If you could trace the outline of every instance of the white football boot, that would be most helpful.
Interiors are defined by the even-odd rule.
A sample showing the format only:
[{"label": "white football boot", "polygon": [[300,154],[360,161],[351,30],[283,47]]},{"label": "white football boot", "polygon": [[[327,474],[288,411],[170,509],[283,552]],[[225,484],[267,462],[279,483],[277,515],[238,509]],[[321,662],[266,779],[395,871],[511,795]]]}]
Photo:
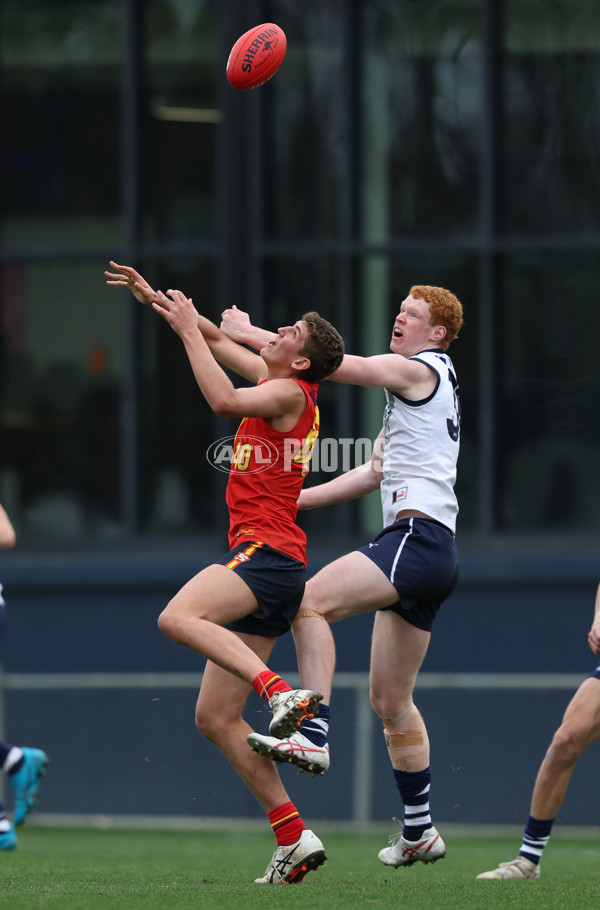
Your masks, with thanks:
[{"label": "white football boot", "polygon": [[274,715],[269,726],[269,734],[279,739],[287,738],[298,729],[303,719],[314,717],[318,712],[318,703],[323,697],[320,693],[304,689],[295,689],[287,692],[276,692],[269,700],[269,706]]},{"label": "white football boot", "polygon": [[253,750],[262,756],[279,763],[289,762],[295,764],[302,771],[308,771],[312,776],[324,774],[328,770],[330,763],[329,745],[317,746],[300,732],[296,732],[286,739],[279,739],[275,737],[263,735],[253,732],[247,738],[248,743]]},{"label": "white football boot", "polygon": [[540,876],[540,871],[539,864],[537,865],[523,856],[519,855],[515,860],[499,864],[498,868],[478,875],[477,879],[497,880],[506,879],[538,879]]},{"label": "white football boot", "polygon": [[255,880],[256,884],[274,884],[301,883],[307,872],[315,870],[325,862],[327,857],[323,844],[312,831],[304,829],[299,840],[296,844],[277,847],[263,877]]},{"label": "white football boot", "polygon": [[[404,839],[401,830],[391,835],[389,839],[391,846],[384,848],[379,852],[378,857],[383,864],[397,868],[403,866],[411,866],[416,862],[431,863],[445,857],[446,849],[443,840],[434,826],[425,830],[421,838],[415,842]],[[402,828],[402,823],[394,816],[394,822]]]}]

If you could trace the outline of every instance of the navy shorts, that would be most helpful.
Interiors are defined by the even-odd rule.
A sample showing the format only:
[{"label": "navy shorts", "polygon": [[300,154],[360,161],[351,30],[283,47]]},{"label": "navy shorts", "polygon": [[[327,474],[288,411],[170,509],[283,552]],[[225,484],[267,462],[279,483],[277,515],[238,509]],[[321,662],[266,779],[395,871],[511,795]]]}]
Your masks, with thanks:
[{"label": "navy shorts", "polygon": [[247,541],[238,545],[216,562],[231,569],[249,586],[258,603],[258,610],[227,625],[229,630],[267,637],[278,637],[288,632],[301,604],[306,580],[306,570],[303,563],[278,551],[266,544]]},{"label": "navy shorts", "polygon": [[459,558],[454,536],[450,530],[433,519],[405,518],[385,528],[367,545],[359,549],[374,562],[394,584],[399,596],[399,603],[388,608],[400,615],[408,622],[420,629],[431,631],[433,620],[443,601],[449,597],[457,583],[459,571]]},{"label": "navy shorts", "polygon": [[591,678],[595,678],[600,680],[600,664],[590,675]]}]

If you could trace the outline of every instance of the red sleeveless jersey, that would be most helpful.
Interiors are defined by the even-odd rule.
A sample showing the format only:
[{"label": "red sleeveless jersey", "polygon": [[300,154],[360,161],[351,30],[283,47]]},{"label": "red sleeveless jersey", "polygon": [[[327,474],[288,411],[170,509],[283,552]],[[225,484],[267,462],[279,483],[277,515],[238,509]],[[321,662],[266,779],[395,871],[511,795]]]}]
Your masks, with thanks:
[{"label": "red sleeveless jersey", "polygon": [[237,431],[226,496],[230,516],[229,543],[230,549],[245,540],[262,542],[306,564],[306,534],[296,525],[297,502],[319,430],[319,411],[317,405],[317,384],[295,379],[306,395],[306,406],[296,426],[291,430],[283,432],[275,429],[263,418],[255,417],[244,418]]}]

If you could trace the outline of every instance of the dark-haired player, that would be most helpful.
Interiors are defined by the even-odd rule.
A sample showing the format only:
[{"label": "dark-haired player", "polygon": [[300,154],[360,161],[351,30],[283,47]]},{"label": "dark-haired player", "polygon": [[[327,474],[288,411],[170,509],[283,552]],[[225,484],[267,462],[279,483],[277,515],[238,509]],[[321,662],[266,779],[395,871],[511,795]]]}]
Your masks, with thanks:
[{"label": "dark-haired player", "polygon": [[[460,432],[460,412],[456,374],[446,349],[458,334],[463,320],[461,301],[443,287],[413,286],[394,321],[389,353],[370,357],[346,356],[332,380],[385,389],[384,424],[371,462],[301,493],[299,508],[312,508],[348,500],[380,488],[384,529],[367,545],[332,562],[310,579],[293,629],[301,677],[324,694],[318,717],[303,723],[300,731],[285,740],[253,733],[248,740],[253,749],[277,761],[289,761],[314,771],[325,770],[329,763],[327,744],[327,704],[336,657],[328,622],[376,609],[370,663],[371,701],[384,726],[384,734],[396,785],[404,806],[404,820],[378,857],[384,864],[396,867],[435,861],[445,855],[445,844],[431,821],[429,799],[431,776],[429,739],[423,719],[412,699],[416,678],[427,651],[435,614],[457,584],[458,556],[454,535],[458,507],[454,491]],[[254,345],[263,338],[240,310],[225,311],[222,326],[237,339]]]},{"label": "dark-haired player", "polygon": [[[308,313],[293,325],[280,328],[257,355],[236,344],[207,319],[198,314],[191,300],[179,291],[155,292],[134,269],[111,262],[114,272],[106,272],[110,285],[128,287],[141,302],[149,303],[182,340],[199,387],[214,412],[221,417],[240,417],[227,489],[227,502],[230,515],[229,552],[186,583],[162,612],[158,625],[168,638],[208,658],[196,709],[197,729],[221,749],[270,818],[278,847],[260,883],[300,882],[307,871],[317,868],[327,858],[321,841],[307,828],[283,787],[275,768],[247,749],[246,739],[251,729],[241,716],[252,686],[274,712],[270,730],[277,736],[289,735],[304,715],[315,713],[320,696],[316,691],[294,690],[266,665],[277,638],[288,631],[303,596],[306,567],[306,537],[296,523],[297,502],[318,431],[317,389],[319,381],[340,366],[344,343],[334,327],[316,313]],[[268,470],[255,470],[264,448],[257,449],[257,438],[278,453]],[[216,360],[255,383],[252,388],[235,388]]]}]

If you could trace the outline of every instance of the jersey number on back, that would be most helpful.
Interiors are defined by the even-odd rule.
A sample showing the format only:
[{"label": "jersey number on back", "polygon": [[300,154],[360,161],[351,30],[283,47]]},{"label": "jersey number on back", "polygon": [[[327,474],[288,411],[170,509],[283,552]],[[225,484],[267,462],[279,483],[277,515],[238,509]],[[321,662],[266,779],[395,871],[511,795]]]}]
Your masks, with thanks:
[{"label": "jersey number on back", "polygon": [[454,401],[454,420],[450,419],[447,419],[447,427],[449,435],[454,442],[458,441],[460,432],[461,408],[460,403],[458,383],[453,373],[449,371],[448,374],[449,381],[451,382],[452,386]]}]

